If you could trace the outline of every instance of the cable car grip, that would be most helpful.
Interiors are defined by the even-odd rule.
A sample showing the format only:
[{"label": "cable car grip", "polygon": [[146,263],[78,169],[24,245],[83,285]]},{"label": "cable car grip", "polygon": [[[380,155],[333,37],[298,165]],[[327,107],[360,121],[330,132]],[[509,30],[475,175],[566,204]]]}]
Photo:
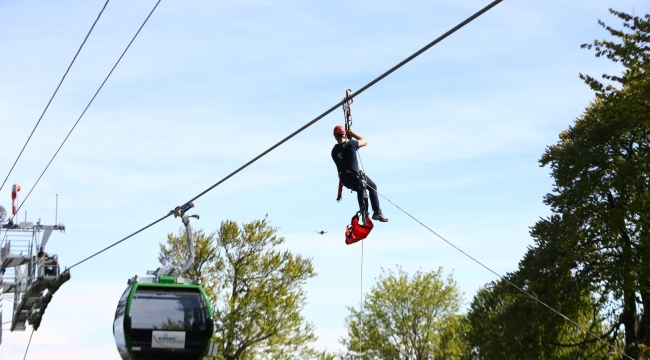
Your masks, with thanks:
[{"label": "cable car grip", "polygon": [[181,216],[182,221],[186,228],[186,234],[188,241],[188,245],[189,257],[186,263],[179,269],[173,269],[173,275],[176,277],[180,277],[182,273],[189,269],[193,264],[195,259],[195,251],[193,239],[193,232],[190,223],[189,218],[195,217],[193,218],[199,219],[200,217],[198,214],[190,215],[185,214],[188,210],[194,207],[194,203],[190,202],[180,207],[177,207],[174,211],[174,216],[176,217]]},{"label": "cable car grip", "polygon": [[177,206],[175,209],[170,211],[170,214],[173,214],[175,218],[176,217],[183,217],[186,212],[190,209],[194,207],[194,203],[192,201],[181,206]]}]

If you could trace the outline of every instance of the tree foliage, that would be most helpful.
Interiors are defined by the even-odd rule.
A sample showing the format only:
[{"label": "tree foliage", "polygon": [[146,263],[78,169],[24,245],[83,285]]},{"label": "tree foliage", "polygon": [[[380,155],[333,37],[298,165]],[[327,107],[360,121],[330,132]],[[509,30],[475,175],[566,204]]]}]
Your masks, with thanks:
[{"label": "tree foliage", "polygon": [[[467,341],[472,350],[472,359],[520,359],[524,360],[541,359],[608,359],[608,355],[613,349],[593,336],[611,340],[612,334],[608,333],[596,299],[593,295],[593,286],[577,281],[569,271],[558,268],[556,254],[544,254],[538,249],[530,249],[520,264],[518,271],[507,275],[501,280],[493,282],[478,291],[473,300],[467,316]],[[580,327],[562,317],[567,317],[580,325]],[[549,307],[558,311],[561,315],[553,312]],[[521,291],[526,291],[530,296]]]},{"label": "tree foliage", "polygon": [[446,280],[442,280],[442,269],[426,273],[418,271],[411,277],[400,267],[397,272],[385,270],[365,298],[363,312],[353,307],[349,307],[350,314],[346,320],[348,336],[340,341],[348,350],[343,358],[349,359],[418,360],[433,359],[458,359],[465,349],[460,332],[463,318],[457,314],[462,302],[461,295],[454,280],[449,276]]},{"label": "tree foliage", "polygon": [[[277,228],[271,226],[266,218],[239,225],[229,220],[222,222],[218,232],[207,234],[200,230],[195,232],[196,261],[184,276],[200,279],[213,305],[216,331],[213,338],[218,348],[218,359],[229,360],[268,359],[329,359],[332,355],[314,350],[307,345],[316,339],[313,325],[305,320],[300,313],[307,300],[303,286],[307,280],[317,275],[310,259],[294,254],[287,250],[281,251],[277,249],[286,239],[277,235]],[[159,260],[165,266],[176,266],[183,263],[187,257],[186,235],[183,231],[178,235],[168,234],[167,244],[161,244]]]},{"label": "tree foliage", "polygon": [[601,300],[602,310],[607,312],[612,331],[616,333],[621,328],[624,334],[626,355],[636,358],[642,357],[650,341],[650,312],[644,312],[650,305],[650,123],[650,15],[639,17],[609,10],[623,21],[624,30],[618,30],[599,22],[616,40],[597,40],[582,47],[595,50],[597,57],[603,56],[624,66],[621,76],[602,75],[610,84],[605,84],[588,75],[580,75],[596,93],[596,98],[568,130],[560,134],[560,142],[547,148],[540,161],[541,166],[549,166],[555,182],[553,192],[546,196],[545,201],[552,209],[553,215],[536,223],[531,232],[539,247],[552,249],[566,258],[561,263],[563,268],[573,272],[579,281],[597,285],[594,289]]},{"label": "tree foliage", "polygon": [[[219,272],[224,271],[224,262],[215,249],[216,233],[211,233],[207,234],[202,230],[193,230],[193,240],[195,247],[195,261],[183,275],[189,279],[198,279],[204,289],[213,302],[217,300],[212,296],[217,290],[215,281]],[[189,256],[188,241],[185,227],[181,227],[178,234],[167,234],[167,245],[161,244],[158,259],[163,268],[180,268],[187,260]]]},{"label": "tree foliage", "polygon": [[[639,17],[611,10],[609,11],[623,21],[623,30],[615,29],[599,21],[614,40],[597,40],[583,47],[622,65],[624,69],[621,75],[603,75],[604,83],[591,76],[581,74],[581,78],[595,91],[595,98],[569,129],[561,133],[557,143],[548,147],[540,160],[540,166],[549,166],[554,182],[553,191],[545,196],[545,202],[552,209],[552,215],[537,222],[530,231],[535,243],[521,263],[518,271],[510,276],[513,282],[564,313],[615,346],[622,338],[626,355],[636,359],[649,359],[650,329],[650,305],[650,97],[650,15]],[[479,353],[487,358],[505,358],[506,349],[521,349],[520,359],[526,351],[538,351],[536,358],[604,358],[603,349],[594,348],[595,340],[584,336],[584,332],[567,324],[565,320],[508,288],[505,283],[499,282],[479,292],[473,303],[469,318],[476,336],[473,341]],[[620,358],[622,354],[610,350],[610,355]]]}]

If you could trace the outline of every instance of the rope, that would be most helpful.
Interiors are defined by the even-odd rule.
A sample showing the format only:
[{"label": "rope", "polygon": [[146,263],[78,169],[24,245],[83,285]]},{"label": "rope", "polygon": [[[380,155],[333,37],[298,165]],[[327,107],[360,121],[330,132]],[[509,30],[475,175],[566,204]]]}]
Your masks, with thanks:
[{"label": "rope", "polygon": [[[360,318],[360,328],[359,326],[360,339],[362,338],[363,326],[363,315],[364,310],[363,293],[363,265],[364,245],[365,241],[361,240],[361,256],[360,279]],[[363,185],[364,197],[366,201],[366,208],[365,210],[368,217],[369,215],[369,199],[366,192],[367,181],[366,178],[365,168],[362,161],[360,153],[360,149],[356,149],[356,153],[363,172],[364,181]],[[360,352],[364,351],[363,350],[361,344],[360,346]],[[348,104],[348,111],[351,112],[351,110]]]},{"label": "rope", "polygon": [[36,124],[23,147],[3,182],[0,186],[0,191],[2,189],[13,170],[16,164],[20,158],[31,138],[43,117],[45,113],[48,109],[53,99],[57,93],[60,87],[67,75],[69,71],[94,28],[110,0],[107,0],[90,29],[78,50],[59,83],[38,120]]},{"label": "rope", "polygon": [[[478,17],[499,3],[504,0],[496,0],[485,7],[430,43],[364,86],[358,91],[349,97],[354,98],[372,86],[398,69],[418,56],[444,39]],[[346,97],[314,119],[260,154],[225,177],[196,196],[185,203],[184,205],[188,204],[196,200],[238,173],[298,134],[332,112],[346,101]],[[165,218],[171,215],[171,212],[165,216],[117,242],[79,262],[70,267],[71,268],[80,264],[118,244],[161,221]]]},{"label": "rope", "polygon": [[[363,280],[363,264],[364,246],[364,242],[366,241],[361,241],[361,254],[360,277],[360,314],[359,321],[360,325],[359,329],[360,339],[362,338],[363,330],[363,317],[364,313]],[[360,344],[359,349],[361,353],[363,351],[363,347],[361,345],[361,341]]]},{"label": "rope", "polygon": [[[360,305],[359,328],[359,335],[360,341],[359,350],[360,354],[363,350],[361,343],[362,335],[364,330],[363,327],[364,303],[363,298],[363,267],[364,241],[361,241],[361,250],[360,273]],[[342,107],[343,107],[346,133],[346,141],[350,141],[351,136],[346,132],[351,130],[352,121],[351,108],[353,101],[350,97],[352,91],[348,88]],[[368,205],[368,199],[365,187],[367,183],[365,169],[362,162],[359,148],[357,148],[355,152],[360,162],[363,173],[359,180],[363,181],[362,186],[363,196],[365,203],[365,209],[359,209],[365,211],[362,214],[362,218],[365,226],[369,212]]]},{"label": "rope", "polygon": [[[363,296],[363,258],[364,244],[366,242],[362,240],[361,243],[361,300],[360,311],[361,309],[360,316],[360,335],[363,330],[363,313],[364,309]],[[364,194],[366,201],[366,213],[369,217],[369,199],[366,193],[365,186],[370,186],[367,184],[367,180],[364,179],[364,183],[363,188]],[[363,173],[364,178],[367,176],[365,170],[361,157],[359,149],[357,149],[356,153],[360,162]],[[359,350],[362,350],[361,346]]]},{"label": "rope", "polygon": [[151,11],[127,46],[119,58],[94,95],[65,138],[35,183],[25,198],[21,203],[16,212],[18,212],[34,189],[61,149],[86,112],[113,72],[134,41],[153,13],[157,7],[161,0],[158,0],[156,4]]},{"label": "rope", "polygon": [[29,349],[33,335],[34,331],[34,329],[33,329],[26,349],[23,360],[25,360],[27,355],[27,353]]},{"label": "rope", "polygon": [[[472,21],[504,0],[496,0],[491,3],[453,28],[445,33],[416,52],[378,77],[371,81],[349,97],[351,100],[412,60]],[[288,136],[230,174],[185,203],[187,204],[196,200],[219,185],[281,145],[332,112],[344,103],[348,99],[344,98],[329,109]]]},{"label": "rope", "polygon": [[[620,352],[620,350],[586,328],[539,299],[507,279],[479,261],[440,235],[419,220],[372,187],[371,188],[379,195],[401,211],[435,235],[470,259],[489,271],[504,281],[532,299],[581,329],[598,340],[605,344],[618,353]],[[623,352],[622,353],[623,356],[631,360],[636,360]]]}]

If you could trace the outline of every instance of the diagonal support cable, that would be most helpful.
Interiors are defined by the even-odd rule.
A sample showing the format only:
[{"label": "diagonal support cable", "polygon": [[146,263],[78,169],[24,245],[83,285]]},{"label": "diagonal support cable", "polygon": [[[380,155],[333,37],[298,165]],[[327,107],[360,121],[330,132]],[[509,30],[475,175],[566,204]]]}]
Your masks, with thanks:
[{"label": "diagonal support cable", "polygon": [[161,0],[158,0],[156,4],[153,8],[140,27],[123,52],[98,89],[69,132],[37,180],[21,203],[16,212],[18,212],[34,189],[55,158],[80,121],[103,87],[136,38],[151,16],[159,4]]},{"label": "diagonal support cable", "polygon": [[470,259],[513,287],[519,291],[553,312],[572,324],[584,331],[586,333],[603,343],[623,356],[631,360],[636,360],[623,352],[619,350],[619,349],[591,331],[544,302],[522,288],[518,286],[486,265],[476,259],[433,230],[422,222],[372,187],[368,186],[375,192],[409,217],[439,238]]},{"label": "diagonal support cable", "polygon": [[17,163],[25,149],[35,131],[49,107],[51,103],[58,91],[71,68],[80,52],[90,35],[101,16],[110,0],[107,0],[97,17],[83,41],[72,61],[68,67],[59,83],[50,99],[29,136],[18,156],[12,166],[9,172],[3,182],[0,186],[0,191],[2,189]]}]

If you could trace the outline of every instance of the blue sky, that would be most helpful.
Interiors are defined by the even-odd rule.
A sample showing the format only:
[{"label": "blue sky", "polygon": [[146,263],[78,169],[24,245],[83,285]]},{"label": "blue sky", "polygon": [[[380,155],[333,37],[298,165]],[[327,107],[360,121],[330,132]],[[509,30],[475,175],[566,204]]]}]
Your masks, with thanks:
[{"label": "blue sky", "polygon": [[[53,234],[47,251],[59,254],[62,265],[71,265],[166,214],[338,102],[347,88],[357,89],[489,3],[478,0],[317,2],[251,0],[234,2],[194,1],[162,2],[25,204],[29,221],[41,217],[47,225],[55,222],[55,194],[59,194],[58,220],[66,225],[66,234]],[[356,98],[353,107],[354,129],[370,141],[361,154],[367,172],[377,184],[380,192],[497,273],[512,272],[532,241],[527,229],[550,212],[541,199],[553,187],[548,169],[537,166],[539,157],[587,106],[593,94],[578,78],[579,72],[595,75],[620,72],[620,67],[579,48],[581,44],[608,35],[596,22],[599,18],[618,28],[621,23],[607,12],[608,7],[639,15],[650,12],[648,1],[506,1]],[[303,313],[316,327],[318,349],[338,350],[348,306],[359,305],[361,246],[345,246],[343,232],[356,207],[355,195],[345,191],[342,203],[336,203],[337,176],[330,156],[332,128],[343,121],[342,111],[336,111],[196,202],[197,228],[215,231],[222,220],[250,221],[268,214],[291,250],[312,258],[319,275],[306,284],[309,303]],[[4,178],[105,1],[4,1],[0,2],[0,122],[2,133],[0,176]],[[129,277],[157,267],[158,243],[180,228],[181,222],[170,218],[73,270],[71,279],[53,298],[40,329],[34,334],[28,358],[47,355],[51,359],[119,359],[110,329],[115,307]],[[22,184],[24,197],[156,1],[111,0],[0,195],[0,205],[11,208],[11,184]],[[446,275],[452,271],[468,303],[478,288],[496,277],[448,245],[382,199],[382,209],[391,222],[378,224],[364,245],[363,288],[367,291],[382,268],[431,271],[443,266]],[[3,334],[2,355],[5,360],[22,359],[30,331]]]}]

